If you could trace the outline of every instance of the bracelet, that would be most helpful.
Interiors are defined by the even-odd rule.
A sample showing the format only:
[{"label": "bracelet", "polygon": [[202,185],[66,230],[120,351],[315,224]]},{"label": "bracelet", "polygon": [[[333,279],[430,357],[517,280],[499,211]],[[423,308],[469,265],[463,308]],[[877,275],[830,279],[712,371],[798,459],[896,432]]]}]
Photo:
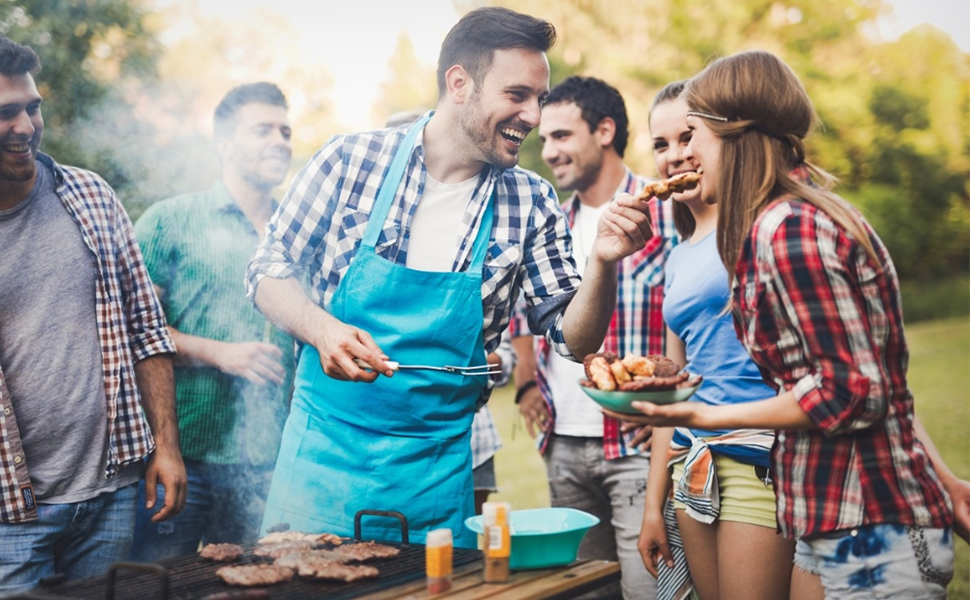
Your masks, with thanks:
[{"label": "bracelet", "polygon": [[522,386],[517,389],[514,402],[515,404],[519,404],[522,398],[525,393],[533,388],[537,387],[537,383],[534,379],[522,385]]}]

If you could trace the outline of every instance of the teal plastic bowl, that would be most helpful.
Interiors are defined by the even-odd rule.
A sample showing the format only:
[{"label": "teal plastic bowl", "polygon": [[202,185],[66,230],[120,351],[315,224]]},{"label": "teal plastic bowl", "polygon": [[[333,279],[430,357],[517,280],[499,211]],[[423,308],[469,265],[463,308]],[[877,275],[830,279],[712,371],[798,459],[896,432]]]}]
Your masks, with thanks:
[{"label": "teal plastic bowl", "polygon": [[[599,518],[585,512],[569,508],[540,508],[538,509],[514,510],[510,512],[511,545],[510,568],[516,570],[539,569],[566,565],[574,562],[581,541],[589,529],[599,523]],[[484,528],[481,515],[466,519],[465,526],[478,534],[483,534]]]}]

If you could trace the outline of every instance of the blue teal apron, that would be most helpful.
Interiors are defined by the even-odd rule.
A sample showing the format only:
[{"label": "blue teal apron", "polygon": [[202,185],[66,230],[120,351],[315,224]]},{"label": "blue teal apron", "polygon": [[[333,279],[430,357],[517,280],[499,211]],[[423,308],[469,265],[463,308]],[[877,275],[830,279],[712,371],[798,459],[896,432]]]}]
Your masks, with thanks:
[{"label": "blue teal apron", "polygon": [[[365,509],[401,511],[408,519],[410,540],[422,544],[429,530],[446,527],[452,530],[456,546],[476,548],[477,539],[462,523],[474,513],[470,434],[475,407],[486,379],[431,371],[399,371],[390,378],[381,376],[372,384],[339,381],[323,374],[317,350],[308,344],[302,351],[297,370],[294,395],[263,520],[263,530],[278,523],[289,523],[291,530],[352,535],[355,512]],[[428,119],[414,125],[397,152],[379,192],[361,245],[326,309],[343,322],[367,331],[390,358],[403,364],[478,366],[485,364],[481,289],[483,265],[492,224],[492,201],[488,203],[473,248],[469,270],[462,272],[429,272],[410,269],[379,257],[374,249],[418,135]],[[397,521],[367,516],[363,522],[363,539],[400,540]]]}]

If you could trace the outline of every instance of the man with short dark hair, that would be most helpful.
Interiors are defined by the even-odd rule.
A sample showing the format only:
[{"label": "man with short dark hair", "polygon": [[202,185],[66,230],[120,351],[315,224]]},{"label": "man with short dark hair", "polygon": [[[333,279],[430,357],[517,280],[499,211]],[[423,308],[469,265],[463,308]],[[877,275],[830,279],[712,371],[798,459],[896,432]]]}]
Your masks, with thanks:
[{"label": "man with short dark hair", "polygon": [[0,596],[26,590],[58,572],[73,580],[100,574],[113,562],[128,558],[139,476],[144,460],[148,505],[156,508],[156,485],[164,488],[165,501],[152,518],[157,522],[173,517],[184,506],[186,482],[175,416],[171,358],[174,348],[125,210],[109,185],[93,172],[59,164],[39,151],[43,131],[42,100],[32,76],[40,70],[40,62],[33,50],[0,36],[0,256],[0,494]]},{"label": "man with short dark hair", "polygon": [[[525,330],[512,341],[518,356],[516,371],[517,401],[530,435],[539,434],[538,445],[545,461],[552,504],[584,510],[598,516],[601,522],[584,537],[578,556],[587,559],[620,560],[622,572],[622,590],[625,598],[653,598],[656,593],[656,582],[644,567],[637,548],[649,465],[648,452],[640,448],[649,438],[650,428],[624,435],[618,421],[603,416],[599,406],[585,395],[575,382],[585,377],[583,366],[561,358],[543,338],[536,345]],[[543,107],[539,135],[543,145],[542,156],[554,174],[560,189],[574,191],[563,205],[573,237],[573,253],[581,273],[592,250],[600,215],[619,194],[637,194],[649,180],[635,174],[622,162],[629,135],[626,107],[620,92],[600,79],[573,75],[554,87]],[[665,330],[661,315],[665,259],[678,240],[670,207],[653,198],[644,203],[650,213],[655,235],[645,247],[618,262],[618,302],[601,350],[622,356],[664,354]]]},{"label": "man with short dark hair", "polygon": [[[286,523],[295,530],[352,534],[357,510],[398,510],[408,519],[411,540],[421,543],[430,529],[451,528],[457,547],[476,547],[476,538],[462,523],[473,514],[470,429],[475,409],[488,399],[491,389],[489,377],[428,370],[393,370],[387,359],[403,364],[481,368],[499,342],[520,289],[525,294],[534,331],[547,335],[560,353],[575,358],[599,347],[614,305],[616,261],[642,247],[652,234],[647,215],[632,198],[618,199],[603,218],[582,286],[568,251],[568,228],[549,183],[516,166],[522,141],[539,122],[540,107],[548,92],[549,66],[545,53],[556,40],[552,24],[505,8],[487,7],[470,12],[446,35],[438,64],[439,101],[436,109],[409,127],[333,137],[314,157],[293,183],[249,267],[248,294],[268,317],[302,342],[294,397],[262,526]],[[369,516],[361,524],[364,539],[400,539],[398,523]],[[308,274],[311,298],[300,288],[303,275]]]},{"label": "man with short dark hair", "polygon": [[175,382],[182,449],[190,484],[187,507],[175,520],[152,524],[148,510],[140,510],[132,559],[151,562],[196,551],[199,543],[243,543],[256,538],[290,399],[294,363],[292,338],[276,329],[248,302],[243,285],[246,267],[276,206],[271,192],[288,174],[292,150],[286,98],[276,85],[266,82],[244,84],[229,90],[214,112],[214,143],[222,166],[221,176],[210,189],[165,200],[152,205],[137,222],[136,231],[178,350],[175,356]]}]

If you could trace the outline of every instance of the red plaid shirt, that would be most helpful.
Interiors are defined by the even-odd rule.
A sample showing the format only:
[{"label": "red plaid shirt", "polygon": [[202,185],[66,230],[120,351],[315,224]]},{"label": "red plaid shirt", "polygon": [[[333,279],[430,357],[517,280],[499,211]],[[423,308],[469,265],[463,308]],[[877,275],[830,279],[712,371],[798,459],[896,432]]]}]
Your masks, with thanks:
[{"label": "red plaid shirt", "polygon": [[866,222],[865,226],[881,264],[873,264],[863,247],[822,211],[801,199],[785,198],[773,202],[756,220],[736,265],[733,301],[736,333],[765,376],[776,388],[793,391],[800,405],[818,428],[804,431],[780,431],[772,453],[779,528],[786,537],[797,538],[869,524],[892,523],[938,528],[952,525],[950,503],[913,428],[913,398],[906,381],[908,358],[897,277],[887,249]]},{"label": "red plaid shirt", "polygon": [[[617,305],[601,350],[622,356],[629,354],[664,354],[666,328],[663,323],[662,310],[666,258],[680,239],[673,222],[671,203],[651,198],[649,204],[654,236],[643,249],[624,259],[617,266],[618,289]],[[621,434],[619,421],[604,416],[604,453],[607,460],[640,453],[629,444],[636,432]],[[548,359],[553,348],[544,337],[537,341],[537,367],[536,380],[554,423],[556,414],[547,380]],[[634,195],[652,180],[637,176],[628,169],[617,191]],[[515,310],[510,328],[513,336],[529,334],[520,302]],[[561,205],[571,228],[581,205],[576,194]],[[540,451],[544,452],[549,438],[543,433],[537,440]]]},{"label": "red plaid shirt", "polygon": [[[105,470],[110,477],[123,465],[140,460],[153,450],[154,442],[141,406],[135,379],[134,363],[153,355],[175,352],[164,318],[146,269],[128,217],[112,189],[102,178],[91,172],[71,167],[56,165],[50,157],[40,154],[38,159],[54,171],[56,193],[76,223],[100,273],[94,297],[101,350],[108,419],[105,430],[110,442]],[[37,512],[16,418],[4,418],[13,414],[13,407],[0,364],[0,404],[4,412],[0,419],[0,522],[9,523],[36,520]],[[55,376],[71,376],[64,372]]]}]

